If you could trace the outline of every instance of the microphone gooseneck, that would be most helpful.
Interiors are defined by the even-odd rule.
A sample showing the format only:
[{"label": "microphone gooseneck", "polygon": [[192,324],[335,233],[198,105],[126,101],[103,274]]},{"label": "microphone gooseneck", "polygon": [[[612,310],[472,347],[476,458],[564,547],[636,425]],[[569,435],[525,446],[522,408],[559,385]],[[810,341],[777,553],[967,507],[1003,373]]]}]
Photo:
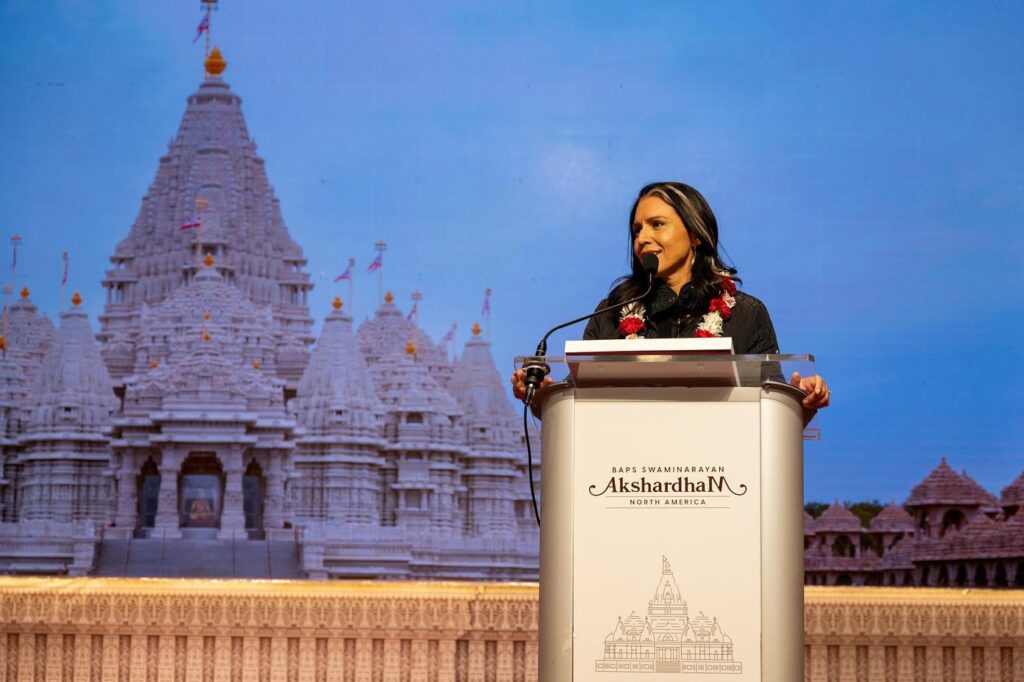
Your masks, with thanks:
[{"label": "microphone gooseneck", "polygon": [[529,408],[536,391],[550,371],[550,366],[543,361],[547,351],[547,339],[555,331],[619,307],[644,299],[652,290],[654,277],[658,268],[658,259],[656,254],[643,254],[641,261],[642,268],[648,276],[648,286],[641,295],[615,305],[602,308],[589,314],[561,324],[549,330],[543,337],[537,347],[534,356],[528,358],[523,366],[526,374],[525,381],[526,389],[524,398],[523,417],[524,434],[527,450],[528,472],[533,510],[538,526],[542,524],[535,491],[533,459],[527,420]]},{"label": "microphone gooseneck", "polygon": [[591,313],[571,320],[553,327],[543,336],[536,349],[534,355],[528,358],[523,366],[526,374],[525,381],[526,390],[523,402],[528,406],[531,402],[534,394],[550,371],[550,366],[542,361],[547,352],[547,340],[553,332],[591,318],[619,307],[642,300],[649,294],[653,287],[653,281],[659,265],[657,255],[650,253],[642,255],[641,262],[642,269],[648,276],[648,285],[645,291],[640,295],[617,304],[599,309]]}]

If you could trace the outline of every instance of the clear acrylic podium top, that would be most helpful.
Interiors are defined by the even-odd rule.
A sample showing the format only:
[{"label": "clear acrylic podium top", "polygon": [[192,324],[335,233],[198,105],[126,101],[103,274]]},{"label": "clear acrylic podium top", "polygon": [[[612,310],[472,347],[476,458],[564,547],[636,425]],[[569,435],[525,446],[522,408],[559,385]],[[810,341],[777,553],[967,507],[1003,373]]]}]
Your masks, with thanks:
[{"label": "clear acrylic podium top", "polygon": [[[603,341],[567,341],[564,355],[532,356],[515,357],[515,367],[540,362],[550,367],[550,377],[574,387],[625,386],[760,387],[780,387],[789,384],[794,372],[803,378],[816,374],[814,356],[809,354],[778,354],[738,355],[730,353],[731,339],[646,339]],[[818,439],[817,428],[808,428],[804,438]]]}]

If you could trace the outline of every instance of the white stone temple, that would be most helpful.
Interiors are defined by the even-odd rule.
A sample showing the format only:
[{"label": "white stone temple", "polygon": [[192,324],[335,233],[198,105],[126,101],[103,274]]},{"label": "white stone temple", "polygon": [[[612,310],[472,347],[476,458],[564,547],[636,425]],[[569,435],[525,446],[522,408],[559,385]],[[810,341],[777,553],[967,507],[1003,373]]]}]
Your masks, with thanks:
[{"label": "white stone temple", "polygon": [[177,134],[168,147],[129,234],[116,247],[103,283],[108,296],[95,336],[77,295],[56,329],[32,304],[27,290],[6,310],[0,368],[0,515],[0,572],[119,575],[443,578],[528,580],[538,578],[537,528],[533,519],[522,424],[478,328],[455,361],[395,306],[392,297],[356,329],[337,298],[316,339],[306,297],[312,288],[303,251],[290,237],[240,108],[241,100],[220,77],[227,64],[215,48],[206,59],[206,78],[189,100]]}]

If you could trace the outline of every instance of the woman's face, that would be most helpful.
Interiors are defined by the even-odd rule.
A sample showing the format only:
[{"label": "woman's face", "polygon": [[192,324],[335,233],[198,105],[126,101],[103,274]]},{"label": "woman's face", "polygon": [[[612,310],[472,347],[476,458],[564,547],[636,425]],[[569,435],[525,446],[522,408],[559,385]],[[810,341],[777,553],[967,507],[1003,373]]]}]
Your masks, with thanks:
[{"label": "woman's face", "polygon": [[644,254],[653,253],[658,257],[659,265],[656,276],[678,292],[679,288],[690,280],[691,260],[691,250],[699,243],[688,231],[679,216],[669,204],[657,196],[650,195],[641,199],[637,205],[632,228],[634,255],[640,260]]}]

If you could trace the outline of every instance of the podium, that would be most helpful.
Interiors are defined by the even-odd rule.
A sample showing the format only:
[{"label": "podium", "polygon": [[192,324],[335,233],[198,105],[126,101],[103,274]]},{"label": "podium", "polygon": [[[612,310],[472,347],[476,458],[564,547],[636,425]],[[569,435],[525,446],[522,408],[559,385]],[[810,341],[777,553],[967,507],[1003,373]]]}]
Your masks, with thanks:
[{"label": "podium", "polygon": [[568,358],[571,376],[538,392],[542,412],[540,620],[539,679],[543,682],[648,680],[651,673],[678,673],[677,679],[788,682],[804,679],[802,392],[783,381],[794,370],[813,375],[813,356],[602,352]]}]

